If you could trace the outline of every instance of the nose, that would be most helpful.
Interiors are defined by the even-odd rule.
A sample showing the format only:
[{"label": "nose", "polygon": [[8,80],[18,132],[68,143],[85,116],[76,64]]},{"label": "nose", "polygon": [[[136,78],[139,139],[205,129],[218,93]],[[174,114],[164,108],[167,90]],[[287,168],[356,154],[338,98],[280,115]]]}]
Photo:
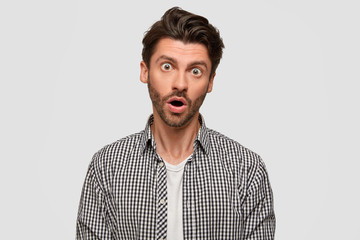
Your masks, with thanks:
[{"label": "nose", "polygon": [[173,81],[173,84],[172,89],[174,90],[181,91],[179,92],[184,91],[186,92],[188,88],[188,82],[187,78],[186,73],[182,72],[178,72],[175,77]]}]

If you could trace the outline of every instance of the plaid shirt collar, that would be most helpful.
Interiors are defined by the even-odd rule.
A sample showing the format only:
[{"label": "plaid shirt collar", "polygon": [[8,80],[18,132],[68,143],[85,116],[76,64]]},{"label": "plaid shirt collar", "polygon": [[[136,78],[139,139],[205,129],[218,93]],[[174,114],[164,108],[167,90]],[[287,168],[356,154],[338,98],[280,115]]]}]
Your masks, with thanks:
[{"label": "plaid shirt collar", "polygon": [[[204,154],[209,154],[210,150],[209,137],[208,138],[209,130],[206,126],[205,123],[203,116],[200,113],[199,116],[200,128],[194,143],[194,151],[198,145],[202,148],[201,149],[206,153]],[[154,120],[154,116],[152,115],[151,114],[147,122],[145,129],[141,138],[141,142],[140,144],[141,148],[141,152],[143,153],[147,146],[152,146],[156,151],[156,144],[151,131],[151,125],[153,124]]]}]

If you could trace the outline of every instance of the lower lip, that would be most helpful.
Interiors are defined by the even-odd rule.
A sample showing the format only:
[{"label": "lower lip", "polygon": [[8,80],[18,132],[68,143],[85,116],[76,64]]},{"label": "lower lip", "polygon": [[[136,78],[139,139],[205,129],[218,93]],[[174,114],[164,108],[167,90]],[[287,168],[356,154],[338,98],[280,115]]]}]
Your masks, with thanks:
[{"label": "lower lip", "polygon": [[172,104],[168,103],[167,104],[167,105],[170,111],[174,113],[181,113],[185,111],[187,107],[186,105],[178,106],[173,106]]}]

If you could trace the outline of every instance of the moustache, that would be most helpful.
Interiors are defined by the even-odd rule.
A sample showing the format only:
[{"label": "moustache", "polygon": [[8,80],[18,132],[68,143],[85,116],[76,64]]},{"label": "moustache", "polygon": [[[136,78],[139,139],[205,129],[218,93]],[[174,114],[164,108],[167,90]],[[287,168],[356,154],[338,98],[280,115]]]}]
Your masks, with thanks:
[{"label": "moustache", "polygon": [[175,91],[168,95],[163,98],[163,102],[164,100],[165,102],[169,99],[173,97],[181,97],[185,98],[189,105],[190,103],[191,105],[191,99],[187,96],[186,92],[182,91],[175,90]]}]

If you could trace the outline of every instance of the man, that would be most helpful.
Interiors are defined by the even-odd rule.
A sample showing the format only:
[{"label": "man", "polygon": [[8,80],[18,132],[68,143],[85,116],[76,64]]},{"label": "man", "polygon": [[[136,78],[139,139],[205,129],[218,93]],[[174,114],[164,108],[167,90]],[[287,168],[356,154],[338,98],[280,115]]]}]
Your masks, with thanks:
[{"label": "man", "polygon": [[153,111],[144,130],[106,146],[94,155],[86,177],[81,198],[77,222],[77,239],[172,239],[273,239],[275,227],[272,193],[264,164],[258,155],[245,148],[238,143],[213,130],[208,129],[199,111],[206,94],[212,91],[215,72],[222,55],[223,43],[218,31],[204,18],[177,8],[172,8],[167,11],[160,21],[156,22],[144,36],[140,80],[148,85],[149,92],[153,105]]}]

